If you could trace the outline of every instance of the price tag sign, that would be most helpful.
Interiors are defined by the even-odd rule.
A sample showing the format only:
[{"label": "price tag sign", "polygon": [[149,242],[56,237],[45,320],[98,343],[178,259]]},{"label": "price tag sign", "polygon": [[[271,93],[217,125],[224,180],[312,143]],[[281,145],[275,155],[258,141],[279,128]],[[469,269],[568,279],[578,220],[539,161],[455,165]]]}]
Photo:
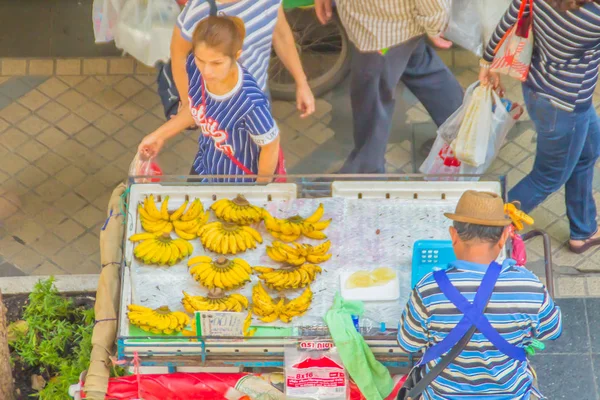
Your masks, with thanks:
[{"label": "price tag sign", "polygon": [[243,330],[244,322],[247,316],[245,313],[229,312],[214,312],[196,312],[196,318],[197,336],[204,336],[229,337],[239,337],[244,336]]}]

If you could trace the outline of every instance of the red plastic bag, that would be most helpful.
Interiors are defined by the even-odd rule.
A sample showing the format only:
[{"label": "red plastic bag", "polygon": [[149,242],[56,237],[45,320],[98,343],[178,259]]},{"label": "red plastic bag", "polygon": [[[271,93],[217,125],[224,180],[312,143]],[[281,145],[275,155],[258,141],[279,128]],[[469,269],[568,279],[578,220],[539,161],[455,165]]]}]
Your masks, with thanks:
[{"label": "red plastic bag", "polygon": [[514,259],[519,266],[525,266],[527,261],[526,251],[524,242],[520,234],[516,233],[514,228],[511,224],[510,228],[510,234],[512,241],[512,249],[511,258]]},{"label": "red plastic bag", "polygon": [[[130,165],[128,176],[130,177],[147,176],[159,176],[163,175],[162,170],[156,162],[154,158],[146,159],[142,158],[138,152],[136,154]],[[135,179],[135,183],[160,182],[160,179],[137,178],[139,179]]]}]

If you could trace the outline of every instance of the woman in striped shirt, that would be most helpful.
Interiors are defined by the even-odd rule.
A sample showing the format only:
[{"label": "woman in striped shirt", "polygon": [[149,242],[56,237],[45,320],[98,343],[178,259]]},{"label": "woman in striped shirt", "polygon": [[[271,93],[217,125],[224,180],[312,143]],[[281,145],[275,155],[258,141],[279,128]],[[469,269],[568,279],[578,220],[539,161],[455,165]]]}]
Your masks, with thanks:
[{"label": "woman in striped shirt", "polygon": [[[537,150],[533,170],[509,192],[509,201],[520,200],[523,211],[528,213],[539,205],[550,195],[565,185],[566,206],[570,225],[570,249],[576,253],[581,253],[600,243],[592,184],[595,164],[600,154],[600,128],[597,113],[593,106],[593,96],[597,81],[600,58],[600,5],[597,0],[535,0],[533,10],[534,48],[530,71],[527,80],[523,85],[523,94],[528,111],[537,131]],[[528,0],[514,0],[503,17],[489,43],[481,63],[480,81],[484,84],[491,82],[496,87],[500,86],[499,76],[489,70],[494,50],[508,29],[516,22],[521,3]],[[525,15],[530,15],[531,11],[527,3]]]}]

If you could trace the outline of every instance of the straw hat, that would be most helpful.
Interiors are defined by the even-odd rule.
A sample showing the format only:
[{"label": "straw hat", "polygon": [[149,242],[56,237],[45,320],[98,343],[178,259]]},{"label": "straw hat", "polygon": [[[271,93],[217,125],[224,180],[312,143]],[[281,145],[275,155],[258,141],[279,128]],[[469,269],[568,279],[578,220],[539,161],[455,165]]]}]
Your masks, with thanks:
[{"label": "straw hat", "polygon": [[511,220],[506,215],[504,211],[504,202],[497,194],[489,192],[484,192],[469,190],[464,193],[459,200],[454,213],[444,213],[446,217],[454,221],[486,226],[507,226],[511,224]]}]

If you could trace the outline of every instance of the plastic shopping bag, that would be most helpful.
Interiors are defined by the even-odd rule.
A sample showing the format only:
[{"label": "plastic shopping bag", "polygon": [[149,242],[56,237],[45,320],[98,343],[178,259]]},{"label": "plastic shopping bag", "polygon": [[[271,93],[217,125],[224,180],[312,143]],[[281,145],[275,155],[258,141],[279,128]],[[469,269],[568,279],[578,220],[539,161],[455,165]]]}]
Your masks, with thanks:
[{"label": "plastic shopping bag", "polygon": [[458,159],[462,162],[475,167],[482,165],[485,161],[488,147],[488,141],[492,128],[492,90],[491,86],[484,87],[478,86],[473,93],[456,137],[451,143],[451,147]]},{"label": "plastic shopping bag", "polygon": [[476,2],[478,10],[479,18],[482,27],[483,39],[484,44],[487,45],[492,35],[495,31],[500,21],[512,3],[512,0],[480,0]]},{"label": "plastic shopping bag", "polygon": [[439,127],[437,131],[438,135],[442,137],[447,143],[451,143],[456,137],[459,131],[467,109],[469,105],[474,91],[479,86],[479,82],[478,80],[466,89],[464,96],[462,105]]},{"label": "plastic shopping bag", "polygon": [[148,66],[154,66],[157,61],[168,61],[170,54],[170,42],[172,34],[180,9],[175,0],[126,0],[120,13],[115,35],[115,45],[119,48],[130,54],[139,61]]},{"label": "plastic shopping bag", "polygon": [[533,10],[533,5],[533,0],[522,0],[521,7],[518,16],[517,22],[508,30],[497,46],[494,52],[494,59],[491,65],[491,71],[501,73],[523,81],[527,79],[530,67],[533,49],[533,11],[531,11],[525,18],[524,13],[526,5],[530,4],[530,10]]},{"label": "plastic shopping bag", "polygon": [[92,15],[95,43],[103,43],[112,41],[114,38],[114,30],[118,21],[118,17],[123,4],[122,0],[93,0],[93,7]]},{"label": "plastic shopping bag", "polygon": [[483,34],[482,27],[479,16],[477,3],[482,0],[453,0],[452,4],[451,13],[449,24],[447,29],[444,33],[444,37],[459,46],[470,51],[479,57],[483,55]]},{"label": "plastic shopping bag", "polygon": [[[160,176],[163,174],[161,169],[156,162],[154,158],[146,159],[140,156],[139,151],[134,157],[130,165],[128,176],[131,178],[145,176],[143,177],[154,176]],[[159,182],[161,179],[142,178],[134,179],[136,183]]]},{"label": "plastic shopping bag", "polygon": [[[420,172],[427,175],[455,175],[460,174],[461,166],[461,162],[455,157],[449,144],[439,135],[438,135],[428,156],[419,169]],[[435,179],[444,180],[441,178],[437,178]]]}]

